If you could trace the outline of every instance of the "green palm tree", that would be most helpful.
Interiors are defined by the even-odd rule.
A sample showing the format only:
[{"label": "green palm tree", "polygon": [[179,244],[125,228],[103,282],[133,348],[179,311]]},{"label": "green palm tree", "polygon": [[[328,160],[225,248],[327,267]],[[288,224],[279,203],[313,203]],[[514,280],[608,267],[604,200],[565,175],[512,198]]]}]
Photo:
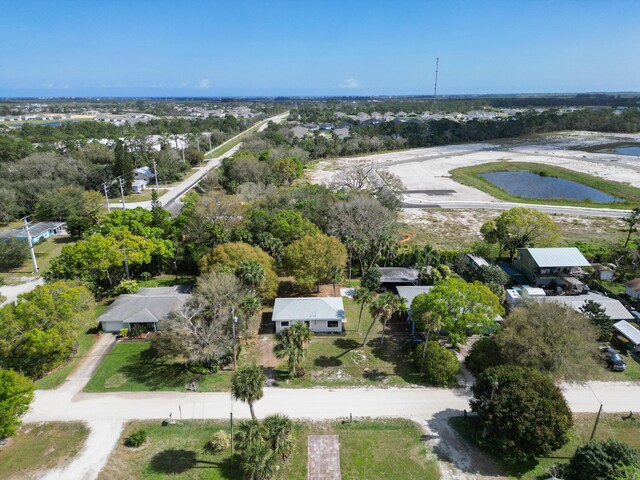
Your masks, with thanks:
[{"label": "green palm tree", "polygon": [[292,325],[277,333],[275,337],[276,343],[273,348],[274,355],[278,358],[287,358],[289,373],[292,379],[295,376],[296,370],[303,361],[305,353],[305,344],[309,342],[313,335],[309,327],[303,322],[296,322]]},{"label": "green palm tree", "polygon": [[293,422],[285,415],[276,414],[265,418],[263,424],[267,432],[267,437],[271,443],[271,447],[278,457],[286,460],[292,452],[293,446],[293,436],[292,438]]},{"label": "green palm tree", "polygon": [[263,444],[265,441],[265,437],[267,434],[267,429],[264,424],[257,420],[253,419],[251,420],[244,420],[237,423],[237,430],[235,434],[235,439],[236,445],[239,450],[247,450],[258,444]]},{"label": "green palm tree", "polygon": [[253,403],[263,397],[263,390],[266,378],[261,367],[254,365],[249,365],[238,370],[232,377],[231,393],[233,398],[248,403],[252,419],[256,420]]},{"label": "green palm tree", "polygon": [[360,328],[363,311],[366,304],[370,303],[374,296],[374,292],[364,287],[360,287],[355,290],[353,296],[353,300],[361,305],[358,320],[357,329],[359,335],[360,333]]},{"label": "green palm tree", "polygon": [[260,300],[255,293],[249,293],[241,299],[239,307],[241,314],[245,321],[245,342],[248,343],[250,326],[250,321],[260,312],[261,308],[261,304]]},{"label": "green palm tree", "polygon": [[402,302],[400,297],[390,292],[385,292],[374,299],[370,306],[370,311],[373,318],[362,344],[363,347],[377,319],[381,319],[383,322],[383,328],[381,334],[381,346],[384,342],[384,334],[388,320],[397,312],[402,309]]},{"label": "green palm tree", "polygon": [[257,260],[245,260],[239,264],[239,265],[236,269],[236,274],[241,281],[255,290],[265,279],[266,274],[263,266]]},{"label": "green palm tree", "polygon": [[275,474],[277,467],[277,455],[270,447],[270,445],[265,443],[255,445],[244,451],[242,455],[242,468],[246,476],[250,480],[269,480]]}]

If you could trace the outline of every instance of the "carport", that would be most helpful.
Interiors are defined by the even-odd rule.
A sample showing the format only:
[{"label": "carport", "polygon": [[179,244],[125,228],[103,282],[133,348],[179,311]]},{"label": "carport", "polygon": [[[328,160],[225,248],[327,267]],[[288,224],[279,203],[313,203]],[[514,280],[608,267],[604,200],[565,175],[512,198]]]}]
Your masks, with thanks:
[{"label": "carport", "polygon": [[626,338],[628,339],[633,346],[636,353],[640,353],[640,331],[632,325],[626,321],[623,320],[618,322],[613,325],[614,329],[616,330]]}]

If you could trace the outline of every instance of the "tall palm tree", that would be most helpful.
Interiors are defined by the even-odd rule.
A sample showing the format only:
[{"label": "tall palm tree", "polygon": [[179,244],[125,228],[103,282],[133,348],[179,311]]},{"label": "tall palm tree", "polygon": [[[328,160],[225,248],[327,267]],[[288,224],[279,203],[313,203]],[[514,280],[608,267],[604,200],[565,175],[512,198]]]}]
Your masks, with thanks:
[{"label": "tall palm tree", "polygon": [[276,343],[273,348],[273,352],[277,358],[287,358],[289,373],[292,379],[295,376],[296,370],[303,361],[305,353],[305,344],[309,342],[313,335],[309,327],[303,322],[296,322],[291,326],[277,333],[275,337]]},{"label": "tall palm tree", "polygon": [[640,208],[634,208],[629,215],[621,219],[628,225],[627,236],[624,245],[624,249],[628,246],[632,233],[637,231],[636,225],[640,222]]},{"label": "tall palm tree", "polygon": [[400,297],[390,292],[385,292],[374,299],[370,306],[371,314],[373,318],[362,344],[364,346],[373,326],[378,319],[383,320],[383,328],[381,334],[381,346],[384,342],[384,334],[388,320],[398,311],[402,308],[402,303]]},{"label": "tall palm tree", "polygon": [[356,289],[353,295],[353,300],[361,304],[358,321],[357,328],[358,334],[360,334],[360,328],[363,311],[366,304],[370,303],[374,296],[374,292],[364,287],[361,287]]},{"label": "tall palm tree", "polygon": [[250,322],[261,310],[261,304],[260,300],[255,293],[249,293],[241,299],[239,307],[241,312],[241,314],[245,321],[245,342],[248,343],[249,336]]},{"label": "tall palm tree", "polygon": [[288,458],[292,451],[293,447],[293,439],[292,435],[293,423],[286,415],[275,414],[265,418],[263,424],[267,432],[267,437],[271,444],[271,448],[275,452],[277,456],[285,460]]},{"label": "tall palm tree", "polygon": [[333,287],[334,296],[336,296],[336,285],[340,283],[344,280],[344,270],[342,266],[336,265],[332,265],[329,269],[329,279],[332,283]]},{"label": "tall palm tree", "polygon": [[431,331],[440,330],[443,324],[442,319],[439,315],[433,315],[428,312],[423,315],[423,320],[426,330],[425,341],[422,345],[422,361],[420,365],[421,374],[424,370],[424,367],[428,342],[429,342],[430,336]]},{"label": "tall palm tree", "polygon": [[254,402],[263,397],[263,388],[266,381],[262,368],[256,365],[249,365],[240,369],[233,375],[231,388],[232,398],[248,403],[252,419],[255,420],[256,418],[253,406]]},{"label": "tall palm tree", "polygon": [[236,270],[236,274],[240,280],[251,288],[256,289],[265,279],[266,274],[263,266],[257,260],[245,260],[239,264]]}]

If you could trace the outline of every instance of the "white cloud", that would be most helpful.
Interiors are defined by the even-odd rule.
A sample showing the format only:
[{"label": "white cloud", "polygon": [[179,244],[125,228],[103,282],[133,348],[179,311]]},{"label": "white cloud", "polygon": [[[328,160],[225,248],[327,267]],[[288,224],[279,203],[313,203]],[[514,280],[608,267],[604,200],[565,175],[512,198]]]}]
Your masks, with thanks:
[{"label": "white cloud", "polygon": [[198,88],[203,89],[208,89],[210,86],[210,80],[208,79],[201,79],[198,83]]},{"label": "white cloud", "polygon": [[353,78],[347,78],[341,83],[339,87],[341,88],[348,89],[353,89],[358,88],[361,86],[359,81],[357,79]]},{"label": "white cloud", "polygon": [[43,82],[42,87],[50,89],[54,87],[54,84],[52,83],[44,83]]}]

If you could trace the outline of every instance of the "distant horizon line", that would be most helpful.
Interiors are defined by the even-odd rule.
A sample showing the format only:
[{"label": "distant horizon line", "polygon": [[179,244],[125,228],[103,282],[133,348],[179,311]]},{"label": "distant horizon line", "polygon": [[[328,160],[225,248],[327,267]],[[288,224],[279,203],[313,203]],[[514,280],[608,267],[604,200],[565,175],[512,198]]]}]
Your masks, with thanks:
[{"label": "distant horizon line", "polygon": [[[425,94],[379,94],[377,95],[220,95],[216,96],[176,95],[153,96],[139,95],[106,95],[32,96],[1,96],[0,101],[33,100],[102,100],[111,99],[116,100],[120,99],[157,100],[182,99],[192,100],[249,99],[263,99],[267,100],[282,99],[349,99],[404,98],[433,99],[435,95]],[[476,98],[505,97],[561,97],[583,95],[594,95],[613,96],[617,95],[632,96],[640,96],[640,91],[577,91],[573,92],[531,92],[509,93],[445,94],[437,95],[437,99]]]}]

